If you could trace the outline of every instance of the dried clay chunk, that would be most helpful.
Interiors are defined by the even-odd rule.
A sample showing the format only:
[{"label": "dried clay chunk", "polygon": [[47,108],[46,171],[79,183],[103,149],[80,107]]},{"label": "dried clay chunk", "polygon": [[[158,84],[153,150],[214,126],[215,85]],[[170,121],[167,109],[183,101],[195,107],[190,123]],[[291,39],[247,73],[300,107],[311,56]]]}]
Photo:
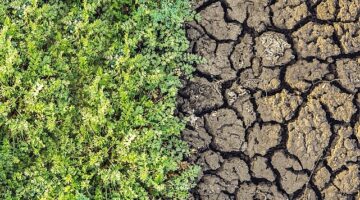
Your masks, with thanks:
[{"label": "dried clay chunk", "polygon": [[278,68],[272,69],[266,68],[262,68],[259,75],[254,71],[255,70],[250,68],[245,70],[240,74],[239,82],[242,86],[248,89],[255,90],[261,90],[266,91],[273,90],[277,89],[280,85],[280,69]]},{"label": "dried clay chunk", "polygon": [[230,200],[230,197],[226,194],[228,189],[233,191],[234,186],[230,186],[218,177],[214,175],[205,175],[202,179],[202,181],[198,184],[198,188],[197,190],[201,197],[205,200],[220,200],[218,199],[226,200]]},{"label": "dried clay chunk", "polygon": [[339,5],[340,9],[338,13],[337,19],[343,22],[350,21],[354,21],[357,19],[358,19],[360,11],[360,1],[358,0],[339,0]]},{"label": "dried clay chunk", "polygon": [[343,22],[352,22],[356,20],[359,14],[360,10],[360,1],[358,0],[340,0],[336,1],[332,0],[325,0],[319,4],[316,8],[317,16],[318,19],[325,20],[335,20]]},{"label": "dried clay chunk", "polygon": [[210,137],[204,128],[199,128],[194,131],[195,130],[185,129],[182,133],[182,135],[185,141],[187,141],[191,146],[192,147],[196,149],[202,149],[207,148],[211,141],[211,135]]},{"label": "dried clay chunk", "polygon": [[339,81],[343,87],[353,92],[357,92],[360,87],[360,58],[356,58],[358,59],[345,59],[337,60],[336,63],[336,69],[339,77]]},{"label": "dried clay chunk", "polygon": [[201,78],[197,77],[193,79],[185,89],[185,90],[180,92],[183,96],[189,97],[185,101],[185,102],[182,106],[183,111],[187,113],[197,113],[208,110],[218,107],[223,104],[222,96],[220,92],[219,86],[215,83],[210,82],[204,78]]},{"label": "dried clay chunk", "polygon": [[327,57],[339,55],[341,53],[340,49],[333,40],[333,35],[335,31],[332,25],[325,25],[317,24],[313,22],[309,22],[298,30],[292,34],[294,41],[295,47],[297,51],[302,58],[311,57],[316,57],[325,60]]},{"label": "dried clay chunk", "polygon": [[233,110],[227,109],[221,109],[206,115],[205,120],[206,118],[206,125],[208,130],[214,137],[213,141],[215,146],[217,150],[227,152],[245,150],[246,146],[245,137],[245,130],[243,126],[243,122],[237,118],[236,114]]},{"label": "dried clay chunk", "polygon": [[273,172],[269,166],[267,165],[268,159],[264,157],[259,156],[255,156],[257,157],[254,157],[251,163],[251,170],[253,173],[254,177],[258,178],[262,178],[266,179],[270,181],[274,181],[275,180],[275,176]]},{"label": "dried clay chunk", "polygon": [[328,144],[331,134],[330,126],[327,120],[325,112],[318,101],[310,99],[307,103],[301,110],[298,117],[294,121],[289,123],[288,126],[289,137],[286,145],[289,152],[294,155],[298,157],[303,167],[312,171],[317,161],[319,160],[322,155],[324,149]]},{"label": "dried clay chunk", "polygon": [[290,94],[287,90],[282,90],[281,92],[271,96],[267,96],[260,98],[256,99],[256,102],[258,106],[258,112],[259,112],[262,119],[266,122],[273,121],[281,123],[291,119],[294,115],[296,110],[302,102],[302,98],[299,96],[294,94]]},{"label": "dried clay chunk", "polygon": [[280,143],[281,139],[281,129],[280,125],[273,124],[269,124],[260,126],[259,124],[255,124],[252,128],[249,129],[248,144],[247,152],[249,156],[253,156],[256,154],[265,155],[270,148],[274,147]]},{"label": "dried clay chunk", "polygon": [[286,37],[282,34],[269,31],[271,32],[266,32],[261,35],[261,36],[256,38],[256,54],[262,61],[262,65],[265,66],[271,66],[282,65],[287,63],[291,61],[294,57],[291,47],[291,45],[287,42]]},{"label": "dried clay chunk", "polygon": [[239,158],[231,158],[227,160],[225,160],[218,173],[217,174],[224,180],[228,183],[230,183],[233,185],[238,185],[239,182],[248,181],[249,181],[251,177],[250,178],[249,170],[247,165],[244,161]]},{"label": "dried clay chunk", "polygon": [[214,76],[218,76],[224,80],[230,80],[236,78],[236,72],[231,68],[231,64],[228,58],[231,52],[232,48],[232,43],[222,43],[217,46],[216,41],[212,40],[208,37],[201,37],[196,43],[195,48],[195,52],[200,56],[206,60],[206,62],[202,63],[197,66],[197,70],[207,75]]},{"label": "dried clay chunk", "polygon": [[331,20],[335,19],[336,7],[336,1],[332,0],[325,0],[319,4],[316,8],[317,18],[323,20]]},{"label": "dried clay chunk", "polygon": [[271,8],[273,12],[273,19],[274,25],[282,29],[292,29],[299,22],[305,18],[310,14],[307,8],[305,0],[277,0],[275,4],[271,6]]},{"label": "dried clay chunk", "polygon": [[207,151],[206,151],[200,155],[200,159],[197,162],[198,165],[201,166],[201,167],[203,171],[210,170],[215,170],[219,168],[220,168],[221,164],[223,161],[223,159],[220,153],[209,150]]},{"label": "dried clay chunk", "polygon": [[336,177],[334,181],[334,184],[342,193],[351,194],[358,192],[359,192],[360,181],[359,172],[360,174],[359,167],[360,169],[359,165],[353,164],[349,166],[347,170],[340,172]]},{"label": "dried clay chunk", "polygon": [[257,31],[259,32],[263,31],[266,27],[266,26],[270,25],[270,14],[269,1],[267,0],[245,0],[247,1],[239,0],[225,0],[225,1],[228,6],[228,14],[230,18],[239,22],[242,23],[246,22],[249,27],[253,28]]},{"label": "dried clay chunk", "polygon": [[315,82],[320,80],[329,72],[327,68],[329,66],[328,65],[324,63],[320,63],[317,59],[311,60],[313,61],[300,60],[293,64],[287,67],[286,72],[285,79],[286,81],[291,87],[303,92],[307,91]]},{"label": "dried clay chunk", "polygon": [[301,165],[296,161],[286,156],[283,151],[278,151],[272,156],[271,161],[271,162],[274,167],[280,174],[280,181],[283,188],[288,194],[291,194],[300,189],[308,182],[308,176],[305,174],[296,174],[288,169],[291,168],[295,170],[301,170]]},{"label": "dried clay chunk", "polygon": [[313,177],[313,181],[316,186],[320,189],[324,189],[326,185],[330,180],[331,176],[330,172],[324,167],[320,168],[320,169],[316,171],[315,175]]},{"label": "dried clay chunk", "polygon": [[337,170],[350,161],[354,162],[358,161],[357,160],[360,156],[360,150],[357,145],[357,143],[355,139],[351,139],[351,135],[353,134],[353,130],[352,127],[340,126],[336,126],[335,129],[336,134],[337,132],[337,136],[334,140],[332,146],[331,144],[330,152],[326,159],[328,161],[328,165],[332,168],[333,171]]},{"label": "dried clay chunk", "polygon": [[239,34],[240,36],[242,29],[241,25],[233,23],[229,23],[225,22],[224,16],[225,14],[220,2],[212,4],[205,9],[200,12],[201,18],[200,24],[204,27],[209,34],[213,36],[219,40],[236,40]]},{"label": "dried clay chunk", "polygon": [[240,115],[241,116],[243,121],[244,121],[245,127],[249,127],[256,119],[256,113],[252,101],[251,103],[251,98],[252,98],[248,90],[244,89],[241,85],[235,82],[230,89],[227,89],[225,93],[225,97],[227,101],[228,104],[237,111],[238,115]]},{"label": "dried clay chunk", "polygon": [[344,52],[346,54],[358,52],[360,51],[360,22],[352,22],[350,23],[335,23],[334,26],[337,34],[340,40],[340,43]]},{"label": "dried clay chunk", "polygon": [[245,36],[244,37],[240,39],[240,43],[236,44],[234,51],[231,56],[230,58],[233,64],[234,68],[238,70],[239,69],[247,68],[251,66],[251,59],[254,57],[253,50],[254,43],[252,38],[249,34],[245,34]]},{"label": "dried clay chunk", "polygon": [[309,97],[315,99],[319,99],[322,104],[326,106],[330,113],[332,118],[336,119],[337,120],[346,122],[350,122],[352,115],[356,112],[356,108],[354,104],[352,102],[353,97],[354,99],[354,95],[345,93],[343,92],[338,88],[334,86],[327,82],[326,83],[322,83],[317,86],[312,92]]},{"label": "dried clay chunk", "polygon": [[241,200],[250,200],[254,199],[269,200],[287,200],[288,198],[280,192],[277,189],[275,185],[271,185],[263,184],[256,185],[251,183],[245,183],[240,185],[238,192],[236,194],[236,199]]}]

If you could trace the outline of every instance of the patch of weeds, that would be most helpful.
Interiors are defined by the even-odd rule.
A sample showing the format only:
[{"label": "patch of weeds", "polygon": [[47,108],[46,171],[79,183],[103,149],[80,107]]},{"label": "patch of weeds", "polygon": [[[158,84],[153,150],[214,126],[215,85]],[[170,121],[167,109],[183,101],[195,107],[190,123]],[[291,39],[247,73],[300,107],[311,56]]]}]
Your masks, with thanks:
[{"label": "patch of weeds", "polygon": [[1,0],[0,5],[0,193],[0,199],[185,199],[198,170],[196,166],[185,166],[181,161],[189,152],[187,145],[179,139],[180,132],[184,127],[184,123],[173,115],[176,95],[180,84],[179,76],[192,73],[192,63],[199,61],[195,56],[187,54],[188,44],[182,25],[193,16],[188,2],[183,0],[165,0],[161,1],[141,0],[86,0],[82,1],[70,0]]}]

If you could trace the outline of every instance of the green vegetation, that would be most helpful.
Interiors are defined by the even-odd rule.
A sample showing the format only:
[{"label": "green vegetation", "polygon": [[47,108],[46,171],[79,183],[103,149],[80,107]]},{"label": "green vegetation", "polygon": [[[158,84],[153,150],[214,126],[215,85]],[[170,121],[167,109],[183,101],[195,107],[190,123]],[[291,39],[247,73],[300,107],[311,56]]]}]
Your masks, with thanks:
[{"label": "green vegetation", "polygon": [[1,0],[0,6],[0,199],[165,199],[183,199],[187,197],[189,188],[198,171],[197,167],[180,164],[189,151],[187,145],[179,139],[180,132],[184,127],[184,123],[174,115],[176,93],[180,85],[179,75],[190,75],[192,69],[191,65],[198,61],[196,57],[186,53],[188,45],[182,25],[185,20],[189,20],[192,15],[189,4],[186,0]]}]

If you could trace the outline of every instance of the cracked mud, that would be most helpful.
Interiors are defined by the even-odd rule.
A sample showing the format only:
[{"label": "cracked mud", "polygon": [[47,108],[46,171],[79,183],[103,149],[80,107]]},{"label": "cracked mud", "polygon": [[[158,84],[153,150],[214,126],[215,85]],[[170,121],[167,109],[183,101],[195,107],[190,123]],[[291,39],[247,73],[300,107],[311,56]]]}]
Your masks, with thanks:
[{"label": "cracked mud", "polygon": [[360,0],[196,0],[193,7],[201,18],[187,24],[186,28],[191,47],[190,51],[206,59],[205,63],[197,65],[193,79],[184,80],[186,86],[180,91],[178,99],[178,114],[190,120],[182,135],[194,151],[187,161],[203,167],[196,187],[192,190],[190,199],[219,200],[249,200],[253,199],[268,200],[296,199],[353,200],[360,199],[360,76]]}]

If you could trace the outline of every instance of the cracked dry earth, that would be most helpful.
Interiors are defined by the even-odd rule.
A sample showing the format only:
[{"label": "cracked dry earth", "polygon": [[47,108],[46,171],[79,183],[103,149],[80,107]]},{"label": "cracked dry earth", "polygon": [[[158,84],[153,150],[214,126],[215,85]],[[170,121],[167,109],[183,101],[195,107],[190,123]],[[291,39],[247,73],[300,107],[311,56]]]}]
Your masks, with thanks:
[{"label": "cracked dry earth", "polygon": [[181,137],[190,144],[193,152],[187,161],[200,165],[202,169],[197,185],[192,191],[191,199],[218,200],[229,200],[233,199],[246,200],[256,199],[267,200],[297,199],[356,200],[360,199],[359,189],[360,127],[360,0],[198,0],[193,7],[202,18],[187,24],[187,32],[191,45],[191,51],[205,58],[207,62],[197,65],[193,79],[185,81],[187,86],[180,92],[178,100],[180,115],[191,119]]}]

